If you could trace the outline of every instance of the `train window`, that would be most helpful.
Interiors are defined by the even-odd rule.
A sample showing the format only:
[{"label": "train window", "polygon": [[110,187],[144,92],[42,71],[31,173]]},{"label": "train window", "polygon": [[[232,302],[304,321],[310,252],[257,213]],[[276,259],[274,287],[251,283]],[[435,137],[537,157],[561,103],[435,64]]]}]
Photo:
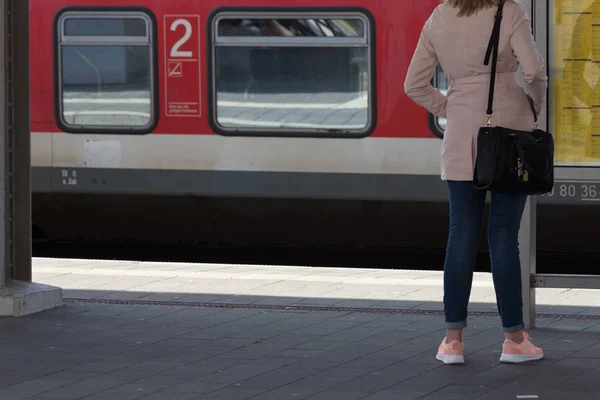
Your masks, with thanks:
[{"label": "train window", "polygon": [[216,13],[212,20],[212,93],[211,112],[214,131],[222,134],[284,136],[345,137],[365,137],[374,129],[374,80],[372,19],[362,12],[309,13],[297,12],[228,12]]},{"label": "train window", "polygon": [[151,131],[157,120],[154,74],[154,44],[152,20],[145,12],[122,11],[118,12],[106,11],[67,11],[58,18],[57,89],[58,121],[62,129],[68,132],[139,133],[146,133]]},{"label": "train window", "polygon": [[[449,88],[450,82],[439,64],[435,71],[433,82],[433,86],[439,89],[446,96]],[[443,139],[444,132],[446,127],[447,120],[443,117],[437,117],[429,113],[429,118],[430,122],[429,124],[431,132],[436,136]]]}]

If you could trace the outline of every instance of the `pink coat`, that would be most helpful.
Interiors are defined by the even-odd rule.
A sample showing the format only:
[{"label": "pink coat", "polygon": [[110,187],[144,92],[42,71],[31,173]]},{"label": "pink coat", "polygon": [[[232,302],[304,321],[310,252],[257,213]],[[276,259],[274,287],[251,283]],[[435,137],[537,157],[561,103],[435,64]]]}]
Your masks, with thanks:
[{"label": "pink coat", "polygon": [[[483,64],[493,25],[497,7],[484,9],[469,17],[457,17],[458,10],[442,3],[434,11],[424,26],[405,80],[405,92],[414,101],[436,116],[447,117],[447,122],[441,152],[441,176],[442,180],[471,181],[476,157],[477,130],[486,124],[486,113],[491,67]],[[536,48],[528,15],[524,7],[512,0],[506,0],[504,7],[501,29],[492,124],[520,130],[530,130],[535,128],[534,119],[525,93],[532,97],[537,113],[544,106],[548,81],[543,60]],[[447,97],[431,86],[430,82],[438,63],[451,82]],[[526,91],[519,86],[517,71],[520,65],[522,69]]]}]

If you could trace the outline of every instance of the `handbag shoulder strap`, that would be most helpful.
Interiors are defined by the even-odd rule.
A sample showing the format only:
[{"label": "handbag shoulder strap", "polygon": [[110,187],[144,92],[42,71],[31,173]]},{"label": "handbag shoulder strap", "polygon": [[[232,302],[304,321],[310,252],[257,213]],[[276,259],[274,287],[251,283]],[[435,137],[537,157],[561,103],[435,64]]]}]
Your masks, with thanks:
[{"label": "handbag shoulder strap", "polygon": [[[484,63],[487,67],[490,61],[490,57],[492,57],[492,62],[490,84],[488,102],[486,113],[487,121],[486,126],[490,126],[493,112],[493,101],[497,68],[498,51],[499,47],[500,33],[501,22],[503,15],[503,9],[505,0],[500,0],[498,6],[497,12],[496,12],[494,25],[486,53]],[[536,125],[539,128],[538,120],[533,101],[529,95],[527,95],[530,106]]]},{"label": "handbag shoulder strap", "polygon": [[495,17],[494,25],[486,53],[484,63],[487,67],[490,61],[490,56],[492,56],[492,62],[490,84],[489,89],[488,104],[486,112],[487,120],[487,126],[491,125],[491,121],[493,110],[493,101],[495,85],[498,53],[500,34],[500,30],[504,4],[504,0],[500,0]]}]

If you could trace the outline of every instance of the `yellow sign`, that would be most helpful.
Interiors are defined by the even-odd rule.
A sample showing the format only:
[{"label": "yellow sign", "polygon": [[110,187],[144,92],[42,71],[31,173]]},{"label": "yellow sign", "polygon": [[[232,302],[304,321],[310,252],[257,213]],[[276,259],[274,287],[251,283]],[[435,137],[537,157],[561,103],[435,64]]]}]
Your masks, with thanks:
[{"label": "yellow sign", "polygon": [[553,130],[556,148],[554,160],[558,163],[586,165],[600,163],[600,0],[554,0],[555,7],[554,40],[554,67],[552,72],[554,91],[554,125]]}]

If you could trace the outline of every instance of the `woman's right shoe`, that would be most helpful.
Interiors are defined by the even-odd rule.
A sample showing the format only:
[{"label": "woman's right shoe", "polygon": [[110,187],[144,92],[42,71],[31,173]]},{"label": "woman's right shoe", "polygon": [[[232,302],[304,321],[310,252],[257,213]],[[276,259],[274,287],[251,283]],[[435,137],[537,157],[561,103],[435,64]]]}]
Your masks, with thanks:
[{"label": "woman's right shoe", "polygon": [[446,338],[445,337],[438,349],[438,352],[435,358],[447,365],[460,364],[465,364],[464,353],[464,344],[457,340],[455,340],[449,343],[446,342]]},{"label": "woman's right shoe", "polygon": [[505,338],[502,354],[500,358],[500,362],[505,363],[521,363],[543,359],[544,355],[542,349],[537,347],[532,344],[527,333],[523,331],[523,340],[519,345],[513,341]]}]

